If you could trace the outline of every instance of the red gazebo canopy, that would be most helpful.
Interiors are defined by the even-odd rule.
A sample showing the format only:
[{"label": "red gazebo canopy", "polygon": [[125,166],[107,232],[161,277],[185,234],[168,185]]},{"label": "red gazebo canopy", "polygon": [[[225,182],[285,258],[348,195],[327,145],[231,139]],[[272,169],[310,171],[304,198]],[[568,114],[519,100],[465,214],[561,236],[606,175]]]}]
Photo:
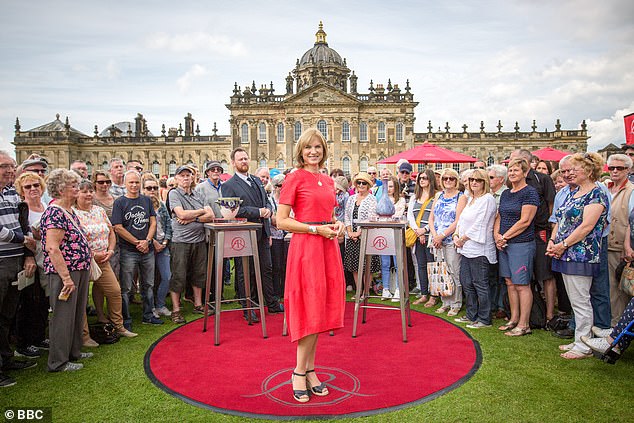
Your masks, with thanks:
[{"label": "red gazebo canopy", "polygon": [[555,149],[551,147],[546,147],[532,152],[532,154],[538,157],[542,160],[547,161],[558,161],[571,153]]},{"label": "red gazebo canopy", "polygon": [[476,162],[477,159],[464,154],[455,152],[445,148],[425,142],[421,145],[416,146],[410,149],[381,160],[377,163],[387,164],[396,163],[400,160],[404,159],[411,163],[468,163]]}]

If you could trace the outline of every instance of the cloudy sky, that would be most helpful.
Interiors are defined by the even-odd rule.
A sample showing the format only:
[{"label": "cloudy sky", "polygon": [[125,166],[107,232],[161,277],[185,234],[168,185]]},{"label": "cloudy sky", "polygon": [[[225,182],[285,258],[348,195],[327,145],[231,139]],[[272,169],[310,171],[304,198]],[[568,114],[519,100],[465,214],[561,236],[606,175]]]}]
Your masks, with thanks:
[{"label": "cloudy sky", "polygon": [[460,131],[463,123],[476,132],[482,119],[491,131],[500,119],[509,132],[517,120],[522,130],[529,130],[534,118],[539,130],[553,130],[557,117],[565,129],[577,129],[584,118],[588,125],[590,150],[624,142],[623,116],[634,111],[634,24],[634,3],[630,0],[587,0],[393,1],[273,0],[267,2],[238,0],[227,1],[153,0],[103,1],[3,1],[0,23],[0,149],[12,149],[15,119],[19,117],[23,131],[54,120],[56,113],[69,117],[72,126],[91,136],[96,124],[100,131],[112,123],[132,120],[137,113],[143,113],[153,134],[160,134],[161,124],[174,128],[191,112],[203,134],[210,134],[215,121],[221,135],[229,132],[227,104],[235,81],[243,87],[255,80],[257,86],[272,81],[278,94],[285,92],[285,78],[299,56],[312,47],[319,20],[323,20],[330,46],[340,53],[359,78],[359,92],[366,92],[370,81],[387,84],[387,78],[403,87],[408,78],[417,102],[415,132],[425,132],[429,119],[436,130],[448,121],[452,131]]}]

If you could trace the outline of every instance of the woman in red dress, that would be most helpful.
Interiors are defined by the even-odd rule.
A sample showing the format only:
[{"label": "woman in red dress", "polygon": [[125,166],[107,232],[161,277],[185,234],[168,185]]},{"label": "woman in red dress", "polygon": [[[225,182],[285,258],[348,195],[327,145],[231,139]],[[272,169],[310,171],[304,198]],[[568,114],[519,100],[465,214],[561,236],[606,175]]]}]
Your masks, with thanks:
[{"label": "woman in red dress", "polygon": [[[337,237],[344,229],[343,222],[336,221],[334,211],[336,204],[334,183],[331,178],[318,172],[328,157],[327,145],[320,131],[312,128],[304,132],[299,139],[295,151],[295,160],[298,169],[287,176],[281,192],[276,218],[279,229],[293,233],[288,254],[284,304],[291,341],[297,341],[296,365],[292,375],[293,398],[302,403],[309,401],[309,393],[320,396],[328,395],[328,390],[315,371],[315,359],[317,343],[319,333],[343,327],[345,300],[345,282]],[[290,217],[292,209],[294,216]]]}]

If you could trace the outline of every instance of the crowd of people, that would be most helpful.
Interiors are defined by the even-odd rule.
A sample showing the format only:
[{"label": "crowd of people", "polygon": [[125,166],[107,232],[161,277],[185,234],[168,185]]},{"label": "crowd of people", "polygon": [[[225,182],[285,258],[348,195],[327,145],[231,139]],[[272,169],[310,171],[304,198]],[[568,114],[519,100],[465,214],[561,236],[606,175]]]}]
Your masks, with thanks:
[{"label": "crowd of people", "polygon": [[[12,386],[16,379],[4,373],[34,367],[36,359],[47,349],[49,372],[81,370],[81,361],[94,355],[81,349],[100,345],[89,334],[87,312],[90,283],[96,321],[113,325],[119,337],[136,337],[131,309],[135,303],[141,304],[141,324],[185,323],[183,300],[193,303],[192,313],[203,314],[206,301],[212,309],[216,291],[206,299],[203,292],[207,267],[207,234],[204,224],[222,217],[217,198],[240,197],[243,201],[237,216],[262,225],[257,234],[264,304],[270,313],[287,313],[292,340],[298,342],[298,361],[293,374],[294,398],[305,403],[310,394],[327,395],[327,388],[313,372],[317,338],[312,335],[342,326],[341,307],[324,319],[311,318],[311,290],[302,278],[313,279],[315,275],[328,279],[329,304],[357,287],[361,232],[356,222],[376,218],[377,201],[386,195],[394,206],[394,218],[405,220],[415,235],[407,250],[408,282],[416,304],[445,314],[472,329],[492,328],[494,319],[504,319],[496,329],[510,337],[531,335],[536,300],[542,299],[545,325],[557,337],[572,339],[559,347],[563,359],[581,359],[606,350],[632,318],[633,299],[620,289],[617,269],[622,261],[634,261],[633,147],[608,157],[606,177],[603,160],[596,153],[572,154],[555,163],[538,160],[528,150],[516,150],[505,164],[486,166],[481,160],[459,174],[454,168],[415,170],[409,162],[398,163],[395,175],[387,168],[369,168],[350,177],[339,169],[323,169],[327,147],[316,131],[305,132],[294,158],[299,167],[282,172],[262,167],[251,173],[249,152],[237,147],[230,156],[235,175],[222,182],[223,165],[212,160],[201,171],[190,165],[179,166],[172,177],[157,178],[138,161],[111,158],[108,168],[89,173],[85,163],[75,160],[68,169],[50,169],[47,160],[34,154],[18,166],[8,153],[0,150],[0,386]],[[400,301],[398,285],[392,278],[396,264],[395,256],[375,256],[371,262],[375,292],[381,300]],[[431,296],[427,263],[444,260],[455,289],[450,296]],[[245,289],[241,261],[226,259],[223,264],[223,285],[235,283],[236,298],[243,298]],[[312,269],[292,275],[287,269],[305,266],[302,257],[308,247],[320,250],[330,259],[322,274]],[[256,324],[260,317],[252,310],[244,310],[245,321]],[[631,340],[623,336],[616,350],[621,354]],[[310,235],[320,235],[325,241],[316,243]],[[288,233],[294,233],[289,252]]]}]

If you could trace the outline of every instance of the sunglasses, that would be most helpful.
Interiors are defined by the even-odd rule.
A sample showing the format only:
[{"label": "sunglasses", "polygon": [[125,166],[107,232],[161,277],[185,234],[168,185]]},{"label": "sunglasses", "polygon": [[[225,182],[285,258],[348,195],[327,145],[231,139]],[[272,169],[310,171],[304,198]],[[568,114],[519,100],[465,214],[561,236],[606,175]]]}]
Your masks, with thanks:
[{"label": "sunglasses", "polygon": [[404,171],[399,171],[399,173],[405,174],[409,174],[408,175],[412,172]]},{"label": "sunglasses", "polygon": [[625,154],[631,157],[634,156],[634,153],[630,152],[631,153],[627,153]]},{"label": "sunglasses", "polygon": [[364,181],[358,181],[357,180],[356,185],[366,186],[369,185],[368,182]]},{"label": "sunglasses", "polygon": [[96,182],[96,184],[101,185],[107,184],[108,185],[112,184],[112,181],[110,180],[99,180],[94,182]]},{"label": "sunglasses", "polygon": [[489,176],[489,179],[492,180],[496,178],[498,176]]},{"label": "sunglasses", "polygon": [[478,178],[468,178],[468,180],[470,183],[473,182],[480,183],[484,183],[484,179]]},{"label": "sunglasses", "polygon": [[622,171],[627,169],[626,167],[622,166],[608,166],[608,170],[611,171],[617,170],[618,171]]},{"label": "sunglasses", "polygon": [[143,171],[143,167],[139,166],[135,166],[134,168],[138,171],[141,172]]},{"label": "sunglasses", "polygon": [[171,184],[169,184],[168,186],[169,188],[173,188],[177,185]]},{"label": "sunglasses", "polygon": [[377,175],[377,172],[368,172],[369,175]]},{"label": "sunglasses", "polygon": [[147,186],[143,189],[153,191],[158,191],[159,187],[157,186]]},{"label": "sunglasses", "polygon": [[29,190],[33,188],[41,188],[41,184],[39,183],[33,183],[35,184],[24,185],[23,188],[25,190]]},{"label": "sunglasses", "polygon": [[424,180],[426,181],[430,179],[426,176],[422,176],[418,179],[420,180]]},{"label": "sunglasses", "polygon": [[221,167],[213,167],[209,169],[207,169],[213,172],[221,172],[219,173],[223,172],[223,169]]},{"label": "sunglasses", "polygon": [[444,177],[443,176],[442,181],[448,182],[446,181],[456,181],[457,179],[458,178],[451,176],[453,177]]},{"label": "sunglasses", "polygon": [[274,186],[277,188],[281,188],[282,186],[282,184],[278,184]]},{"label": "sunglasses", "polygon": [[25,171],[33,172],[38,173],[44,174],[46,173],[46,169],[25,169]]}]

